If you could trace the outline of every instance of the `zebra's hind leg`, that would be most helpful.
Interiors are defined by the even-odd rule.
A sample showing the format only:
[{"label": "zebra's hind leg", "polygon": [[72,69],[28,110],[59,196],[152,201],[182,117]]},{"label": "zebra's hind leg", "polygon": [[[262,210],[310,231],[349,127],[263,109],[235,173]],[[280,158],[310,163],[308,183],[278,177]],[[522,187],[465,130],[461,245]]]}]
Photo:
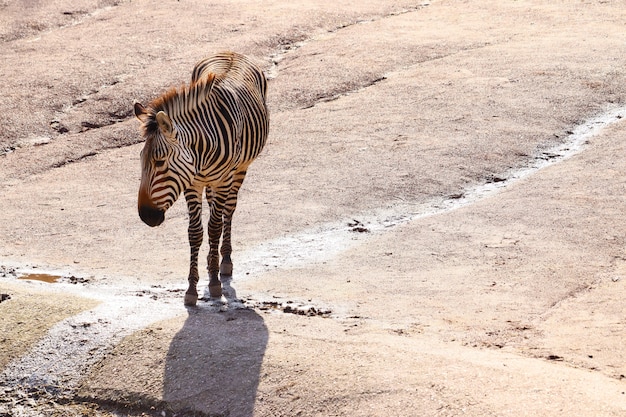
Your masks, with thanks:
[{"label": "zebra's hind leg", "polygon": [[232,277],[233,271],[233,264],[231,258],[232,249],[231,240],[231,228],[233,215],[236,208],[238,192],[242,184],[246,174],[246,169],[242,169],[234,173],[231,188],[224,208],[223,223],[223,231],[221,249],[222,260],[220,264],[220,275],[223,277]]},{"label": "zebra's hind leg", "polygon": [[231,258],[231,253],[232,251],[230,238],[231,236],[231,224],[232,212],[228,215],[228,211],[226,208],[224,218],[223,229],[222,242],[220,250],[222,257],[220,265],[220,277],[232,277],[233,271],[233,264]]},{"label": "zebra's hind leg", "polygon": [[188,280],[189,286],[184,297],[184,304],[187,306],[195,306],[198,299],[197,284],[199,280],[198,267],[198,255],[203,239],[203,231],[201,217],[202,206],[201,191],[190,189],[185,191],[185,197],[188,205],[189,219],[188,235],[190,247],[190,267]]},{"label": "zebra's hind leg", "polygon": [[222,278],[227,277],[232,277],[233,271],[233,266],[232,261],[230,257],[230,255],[224,255],[220,264],[220,275]]},{"label": "zebra's hind leg", "polygon": [[209,285],[208,285],[210,297],[213,298],[220,298],[222,295],[222,284],[219,278],[219,273],[218,275],[219,268],[210,267],[209,272]]}]

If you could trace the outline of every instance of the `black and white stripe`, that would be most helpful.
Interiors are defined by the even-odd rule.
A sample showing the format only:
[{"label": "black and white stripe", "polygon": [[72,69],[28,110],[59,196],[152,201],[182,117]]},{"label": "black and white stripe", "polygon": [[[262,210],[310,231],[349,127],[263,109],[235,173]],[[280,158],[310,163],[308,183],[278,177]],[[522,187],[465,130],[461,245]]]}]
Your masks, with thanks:
[{"label": "black and white stripe", "polygon": [[[222,296],[219,275],[232,275],[231,246],[231,224],[237,201],[237,195],[250,164],[260,153],[266,142],[269,124],[266,102],[267,81],[262,71],[245,56],[230,52],[224,52],[202,60],[194,67],[190,84],[169,91],[146,106],[135,103],[135,115],[141,120],[145,144],[141,154],[142,176],[138,199],[139,216],[147,225],[156,226],[164,222],[164,212],[184,193],[189,213],[189,241],[191,249],[189,288],[185,296],[185,304],[194,306],[197,300],[198,254],[203,239],[202,214],[202,195],[204,191],[211,210],[208,227],[209,245],[208,268],[210,280],[209,287],[211,296]],[[222,261],[219,263],[220,237]]]}]

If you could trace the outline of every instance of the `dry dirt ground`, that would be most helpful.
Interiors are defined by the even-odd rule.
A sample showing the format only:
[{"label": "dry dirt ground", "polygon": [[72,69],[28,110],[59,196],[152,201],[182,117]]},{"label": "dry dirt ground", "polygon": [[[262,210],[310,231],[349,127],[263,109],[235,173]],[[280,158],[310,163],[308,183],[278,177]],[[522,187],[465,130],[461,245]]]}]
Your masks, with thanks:
[{"label": "dry dirt ground", "polygon": [[[30,1],[0,0],[0,294],[0,379],[0,416],[622,416],[626,414],[626,223],[626,8],[623,1],[472,0],[406,1],[174,1],[86,0]],[[225,48],[251,55],[268,72],[271,131],[268,147],[254,164],[241,192],[233,231],[235,271],[221,301],[202,300],[196,308],[184,309],[182,299],[188,265],[186,205],[177,202],[158,229],[147,228],[136,215],[141,140],[131,111],[134,100],[146,102],[187,79],[196,60]],[[58,276],[56,284],[22,279],[36,273]]]}]

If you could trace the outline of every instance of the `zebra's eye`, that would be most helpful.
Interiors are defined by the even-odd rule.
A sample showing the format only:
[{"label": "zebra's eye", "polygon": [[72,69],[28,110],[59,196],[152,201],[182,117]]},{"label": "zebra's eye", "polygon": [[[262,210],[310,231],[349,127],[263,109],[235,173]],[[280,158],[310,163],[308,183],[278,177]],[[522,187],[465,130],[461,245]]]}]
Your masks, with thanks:
[{"label": "zebra's eye", "polygon": [[156,168],[160,168],[164,167],[166,161],[164,160],[155,160],[155,166]]}]

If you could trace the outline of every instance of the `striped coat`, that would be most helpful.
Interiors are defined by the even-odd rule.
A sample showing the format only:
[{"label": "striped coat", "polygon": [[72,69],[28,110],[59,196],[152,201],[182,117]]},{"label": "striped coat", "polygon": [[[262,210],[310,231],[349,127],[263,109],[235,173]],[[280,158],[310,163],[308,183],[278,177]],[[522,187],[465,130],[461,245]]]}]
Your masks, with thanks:
[{"label": "striped coat", "polygon": [[208,264],[210,296],[215,297],[221,296],[221,283],[218,276],[232,276],[231,245],[231,223],[237,200],[237,195],[249,166],[262,150],[266,142],[269,126],[269,120],[266,102],[267,81],[262,71],[245,56],[230,52],[224,52],[199,61],[193,70],[190,84],[172,89],[145,106],[139,103],[134,106],[135,115],[141,122],[145,144],[141,154],[142,177],[138,197],[139,216],[149,226],[157,226],[164,221],[165,213],[181,194],[185,195],[189,213],[189,240],[191,251],[189,285],[185,298],[185,305],[195,305],[197,301],[198,253],[204,236],[202,222],[202,196],[204,192],[211,209],[208,227],[209,247]]}]

